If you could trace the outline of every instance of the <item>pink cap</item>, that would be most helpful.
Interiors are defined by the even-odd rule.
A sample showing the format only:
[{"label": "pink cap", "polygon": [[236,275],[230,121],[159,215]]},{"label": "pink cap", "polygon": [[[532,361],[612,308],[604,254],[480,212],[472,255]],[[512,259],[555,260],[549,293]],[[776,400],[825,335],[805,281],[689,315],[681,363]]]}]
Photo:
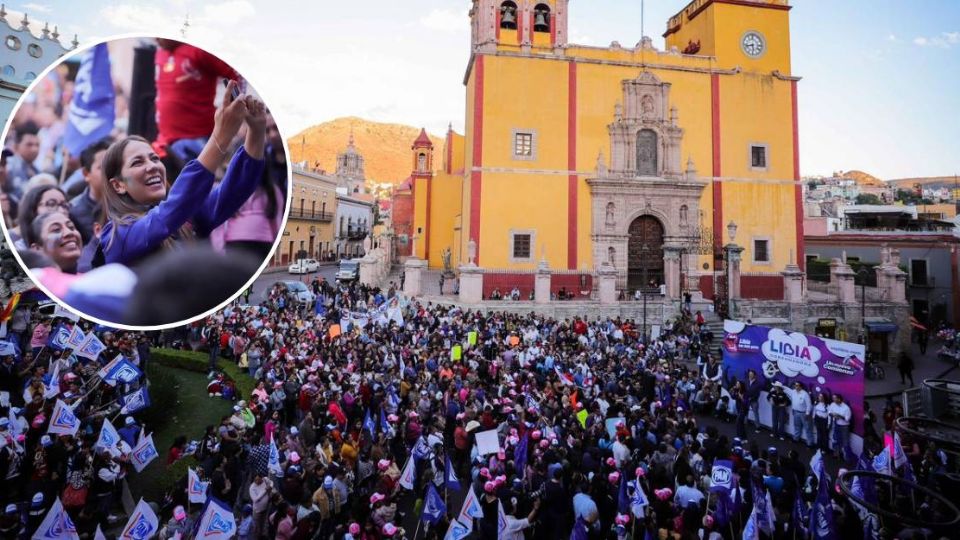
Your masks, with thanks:
[{"label": "pink cap", "polygon": [[479,475],[482,477],[489,479],[492,477],[488,468],[485,467],[480,469]]},{"label": "pink cap", "polygon": [[615,484],[619,481],[620,477],[620,476],[619,472],[613,471],[615,472],[611,472],[608,476],[608,479],[611,484]]},{"label": "pink cap", "polygon": [[540,439],[542,434],[540,430],[533,430],[531,434],[531,438],[535,441]]},{"label": "pink cap", "polygon": [[618,514],[615,518],[615,523],[618,525],[625,525],[629,523],[630,521],[630,516],[626,514]]},{"label": "pink cap", "polygon": [[544,439],[540,441],[540,447],[543,448],[548,448],[550,443],[549,442],[548,440]]},{"label": "pink cap", "polygon": [[713,526],[714,524],[714,520],[713,516],[709,515],[706,515],[703,520],[703,523],[705,527],[709,528]]},{"label": "pink cap", "polygon": [[290,454],[289,459],[292,463],[298,463],[301,459],[298,453],[294,451]]},{"label": "pink cap", "polygon": [[506,483],[507,478],[505,475],[501,475],[494,478],[494,482],[498,485],[501,485]]},{"label": "pink cap", "polygon": [[393,422],[395,422],[394,423],[399,421],[399,417],[397,415],[393,414],[389,414],[387,417],[388,421]]},{"label": "pink cap", "polygon": [[370,496],[370,504],[373,505],[379,502],[384,500],[386,496],[380,493],[376,492]]},{"label": "pink cap", "polygon": [[360,526],[358,523],[354,522],[349,525],[349,534],[357,536],[360,532]]},{"label": "pink cap", "polygon": [[377,465],[379,470],[383,471],[389,468],[391,461],[386,459],[383,459],[379,460]]},{"label": "pink cap", "polygon": [[484,490],[488,493],[493,493],[498,485],[493,481],[487,481],[484,485]]},{"label": "pink cap", "polygon": [[383,534],[388,537],[392,537],[397,531],[397,527],[391,523],[386,523],[382,529]]},{"label": "pink cap", "polygon": [[608,457],[606,461],[606,464],[609,466],[614,467],[616,463],[615,459],[612,457]]},{"label": "pink cap", "polygon": [[173,516],[176,521],[183,521],[187,516],[183,506],[177,505],[174,510]]},{"label": "pink cap", "polygon": [[645,475],[645,470],[641,467],[637,467],[636,471],[635,472],[635,476],[640,477],[644,477]]}]

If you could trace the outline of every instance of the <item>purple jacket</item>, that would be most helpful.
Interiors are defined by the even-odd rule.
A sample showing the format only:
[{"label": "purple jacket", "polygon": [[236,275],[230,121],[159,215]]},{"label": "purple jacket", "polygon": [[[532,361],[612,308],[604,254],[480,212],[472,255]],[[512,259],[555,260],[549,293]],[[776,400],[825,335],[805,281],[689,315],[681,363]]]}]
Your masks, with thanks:
[{"label": "purple jacket", "polygon": [[108,221],[99,235],[106,263],[119,263],[132,266],[147,257],[161,250],[163,241],[176,233],[181,226],[190,221],[198,237],[206,237],[216,228],[236,213],[257,188],[265,164],[264,160],[252,159],[241,146],[234,155],[220,184],[213,188],[214,174],[206,169],[196,160],[191,161],[185,166],[169,191],[167,198],[151,209],[142,217],[129,223],[116,223],[112,220]]}]

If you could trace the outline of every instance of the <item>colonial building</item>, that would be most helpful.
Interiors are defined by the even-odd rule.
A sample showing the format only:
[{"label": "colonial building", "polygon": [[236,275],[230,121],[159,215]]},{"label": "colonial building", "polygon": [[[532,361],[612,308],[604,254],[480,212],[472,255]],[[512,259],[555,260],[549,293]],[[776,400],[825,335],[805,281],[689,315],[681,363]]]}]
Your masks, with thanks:
[{"label": "colonial building", "polygon": [[284,265],[299,258],[314,258],[320,260],[331,258],[331,252],[335,251],[335,233],[333,223],[337,210],[337,179],[317,169],[307,169],[305,162],[293,166],[293,187],[291,193],[289,217],[283,233],[283,238],[274,255],[274,264]]},{"label": "colonial building", "polygon": [[32,23],[26,13],[17,21],[11,20],[4,6],[0,5],[0,23],[6,23],[1,28],[3,42],[0,46],[0,119],[5,122],[17,101],[37,75],[58,58],[78,45],[76,35],[68,48],[60,41],[61,36],[56,25],[51,31],[49,24],[45,22],[38,37],[31,27]]},{"label": "colonial building", "polygon": [[472,263],[486,270],[484,291],[496,280],[533,283],[533,271],[546,265],[562,284],[565,278],[587,295],[596,272],[608,265],[617,273],[617,289],[629,291],[651,284],[664,285],[671,298],[686,290],[709,298],[726,293],[726,266],[740,264],[743,297],[783,299],[784,269],[795,259],[803,269],[802,207],[797,134],[797,81],[791,70],[788,4],[786,0],[694,0],[667,22],[665,51],[656,49],[648,37],[629,48],[615,42],[604,48],[568,43],[568,0],[529,2],[474,0],[470,14],[472,51],[466,72],[465,135],[447,134],[438,169],[431,167],[433,147],[413,148],[415,174],[409,179],[413,210],[410,254],[427,260],[430,267],[441,268],[448,248],[455,266]]}]

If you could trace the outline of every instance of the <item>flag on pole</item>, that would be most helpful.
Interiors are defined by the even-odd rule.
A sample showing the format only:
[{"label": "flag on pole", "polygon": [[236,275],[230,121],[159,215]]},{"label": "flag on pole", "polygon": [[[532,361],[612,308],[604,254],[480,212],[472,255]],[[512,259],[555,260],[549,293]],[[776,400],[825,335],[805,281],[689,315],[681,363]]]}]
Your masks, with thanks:
[{"label": "flag on pole", "polygon": [[212,497],[207,502],[197,529],[196,538],[207,540],[227,540],[236,537],[237,527],[234,515],[232,511],[226,504]]},{"label": "flag on pole", "polygon": [[51,332],[48,338],[47,345],[54,350],[61,351],[65,348],[70,335],[70,330],[62,325],[58,325],[55,331]]},{"label": "flag on pole", "polygon": [[114,88],[111,76],[110,55],[106,44],[102,43],[84,52],[81,57],[80,65],[75,81],[73,97],[69,108],[67,125],[63,137],[64,146],[72,156],[78,156],[86,147],[111,134],[115,121]]},{"label": "flag on pole", "polygon": [[376,425],[372,419],[369,408],[366,410],[365,417],[363,423],[363,428],[367,430],[370,434],[372,438],[376,433]]},{"label": "flag on pole", "polygon": [[444,538],[444,540],[462,540],[472,533],[472,521],[466,524],[462,523],[455,519],[450,525]]},{"label": "flag on pole", "polygon": [[525,476],[525,470],[527,462],[528,452],[528,443],[529,433],[525,433],[517,445],[514,452],[515,469],[518,476],[522,481]]},{"label": "flag on pole", "polygon": [[145,385],[131,393],[121,397],[122,408],[121,409],[121,413],[126,414],[132,414],[150,406],[151,403],[147,387]]},{"label": "flag on pole", "polygon": [[759,530],[769,535],[773,534],[775,518],[771,500],[768,492],[761,482],[753,482],[753,502],[754,504],[752,513],[755,518],[755,523]]},{"label": "flag on pole", "polygon": [[468,490],[459,514],[458,515],[457,520],[463,523],[471,523],[475,519],[479,519],[483,518],[483,511],[472,485],[472,483]]},{"label": "flag on pole", "polygon": [[506,514],[502,505],[502,501],[498,500],[498,516],[497,520],[498,534],[498,540],[503,540],[509,531],[507,531],[508,523],[506,518]]},{"label": "flag on pole", "polygon": [[94,448],[110,449],[111,450],[115,448],[120,439],[118,432],[109,419],[104,418],[100,433],[97,441]]},{"label": "flag on pole", "polygon": [[207,500],[207,491],[209,482],[203,482],[193,468],[188,468],[188,482],[187,491],[189,502],[196,504],[204,504]]},{"label": "flag on pole", "polygon": [[117,382],[124,384],[130,384],[138,380],[143,374],[140,369],[127,359],[119,356],[119,360],[103,378],[104,381],[111,386],[116,386]]},{"label": "flag on pole", "polygon": [[711,480],[710,491],[724,494],[729,498],[733,485],[733,462],[729,460],[715,460],[711,472]]},{"label": "flag on pole", "polygon": [[101,529],[100,525],[98,523],[96,530],[94,538],[94,540],[106,540],[106,538]]},{"label": "flag on pole", "polygon": [[630,505],[631,511],[636,518],[641,518],[645,516],[645,508],[649,505],[649,501],[645,493],[641,482],[638,478],[630,483],[634,486],[634,489]]},{"label": "flag on pole", "polygon": [[153,537],[159,531],[159,522],[157,516],[147,503],[141,498],[121,533],[117,536],[118,540],[147,540]]},{"label": "flag on pole", "polygon": [[130,460],[134,467],[138,473],[148,466],[148,464],[158,457],[158,453],[153,443],[152,434],[143,437],[142,435],[137,445],[132,450],[130,456]]},{"label": "flag on pole", "polygon": [[12,318],[12,316],[19,302],[22,294],[18,292],[13,295],[0,313],[0,321],[7,321]]},{"label": "flag on pole", "polygon": [[814,503],[810,518],[810,529],[813,540],[833,540],[837,538],[834,528],[832,504],[830,498],[830,479],[821,466],[819,473],[815,472],[819,476],[818,485],[818,493]]},{"label": "flag on pole", "polygon": [[575,522],[574,528],[571,533],[570,540],[588,540],[589,534],[589,530],[588,526],[585,521],[582,517],[578,517]]},{"label": "flag on pole", "polygon": [[381,406],[379,415],[380,423],[380,428],[381,432],[388,435],[391,431],[389,423],[388,423],[384,409]]},{"label": "flag on pole", "polygon": [[893,433],[892,442],[890,448],[893,465],[893,468],[898,469],[908,462],[908,459],[901,444],[899,434],[896,432]]},{"label": "flag on pole", "polygon": [[801,538],[808,538],[808,525],[810,522],[810,513],[806,503],[802,498],[798,489],[795,498],[795,502],[792,516],[793,520],[793,524],[792,525],[795,535]]},{"label": "flag on pole", "polygon": [[270,443],[268,463],[268,471],[279,477],[283,475],[283,470],[280,463],[279,452],[274,439],[271,439]]},{"label": "flag on pole", "polygon": [[62,539],[79,540],[79,536],[75,526],[62,504],[58,496],[34,534],[33,533],[32,540]]},{"label": "flag on pole", "polygon": [[444,479],[445,489],[449,490],[460,491],[462,487],[453,468],[449,455],[445,455],[445,474]]},{"label": "flag on pole", "polygon": [[107,348],[92,331],[84,339],[75,350],[76,355],[92,360],[96,360],[103,351]]},{"label": "flag on pole", "polygon": [[46,387],[44,393],[44,399],[52,399],[57,397],[60,393],[60,362],[56,362],[52,373],[50,376],[50,383]]},{"label": "flag on pole", "polygon": [[414,459],[411,456],[406,463],[398,481],[399,485],[405,489],[412,490],[416,479]]},{"label": "flag on pole", "polygon": [[54,310],[53,318],[64,318],[70,320],[74,322],[78,322],[80,317],[59,304],[57,304]]},{"label": "flag on pole", "polygon": [[421,521],[434,525],[440,522],[446,516],[446,507],[443,500],[439,495],[432,481],[428,486],[421,515]]},{"label": "flag on pole", "polygon": [[618,514],[628,514],[631,508],[631,500],[628,495],[628,482],[625,474],[621,474],[618,492]]},{"label": "flag on pole", "polygon": [[77,349],[85,340],[86,336],[82,330],[78,325],[74,325],[68,337],[66,342],[67,348],[73,349]]},{"label": "flag on pole", "polygon": [[62,401],[57,399],[50,421],[47,433],[55,435],[65,435],[74,436],[80,428],[80,422],[73,412],[73,410]]},{"label": "flag on pole", "polygon": [[115,380],[112,384],[106,380],[108,375],[120,362],[123,358],[123,354],[118,354],[115,358],[102,367],[97,373],[97,376],[112,386],[115,386]]}]

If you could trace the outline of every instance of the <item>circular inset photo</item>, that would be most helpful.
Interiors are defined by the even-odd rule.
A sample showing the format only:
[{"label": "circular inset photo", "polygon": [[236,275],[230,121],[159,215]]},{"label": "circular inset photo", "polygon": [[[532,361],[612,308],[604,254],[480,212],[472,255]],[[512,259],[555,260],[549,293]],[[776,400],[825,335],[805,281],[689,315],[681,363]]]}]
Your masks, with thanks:
[{"label": "circular inset photo", "polygon": [[104,324],[131,329],[155,329],[195,321],[227,303],[247,287],[267,263],[284,226],[290,179],[286,148],[266,104],[241,73],[209,51],[173,39],[137,37],[111,40],[69,53],[37,77],[19,101],[6,126],[0,176],[4,232],[19,261],[40,289],[80,315]]}]

